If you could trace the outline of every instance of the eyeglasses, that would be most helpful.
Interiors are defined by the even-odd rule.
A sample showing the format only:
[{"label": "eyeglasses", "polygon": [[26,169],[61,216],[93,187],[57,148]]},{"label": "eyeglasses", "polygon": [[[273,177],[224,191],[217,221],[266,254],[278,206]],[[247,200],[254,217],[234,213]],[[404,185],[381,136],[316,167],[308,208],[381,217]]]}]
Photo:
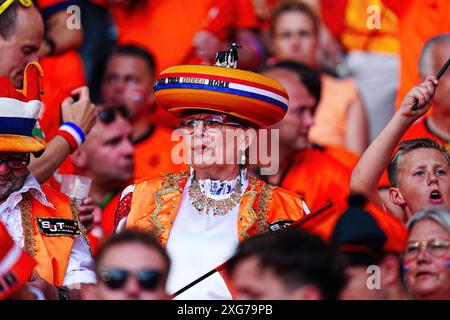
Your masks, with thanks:
[{"label": "eyeglasses", "polygon": [[109,107],[98,111],[98,117],[103,123],[108,124],[116,120],[116,113],[119,113],[122,117],[126,119],[130,119],[131,115],[129,109],[125,106],[120,106],[118,107]]},{"label": "eyeglasses", "polygon": [[408,243],[408,244],[405,250],[405,260],[412,260],[416,259],[423,245],[426,245],[427,252],[431,255],[438,258],[443,257],[447,252],[450,245],[450,241],[441,239],[430,239],[432,240],[417,241]]},{"label": "eyeglasses", "polygon": [[99,276],[102,281],[111,289],[117,290],[123,288],[127,281],[129,277],[133,277],[137,279],[141,289],[144,290],[155,290],[159,286],[163,279],[163,273],[159,271],[153,270],[142,270],[137,272],[133,272],[121,269],[113,269],[109,270],[103,270],[99,272]]},{"label": "eyeglasses", "polygon": [[203,123],[205,130],[213,132],[213,131],[217,131],[221,130],[223,126],[230,126],[235,127],[242,128],[241,124],[233,122],[225,122],[226,116],[212,116],[214,117],[202,118],[198,118],[188,119],[180,121],[179,128],[186,130],[190,135],[194,132],[196,127],[198,126],[200,122],[204,122]]},{"label": "eyeglasses", "polygon": [[[0,15],[15,1],[13,0],[6,0],[0,7]],[[18,0],[24,7],[28,8],[32,5],[32,1],[30,0]]]},{"label": "eyeglasses", "polygon": [[4,163],[11,169],[23,169],[27,167],[29,164],[30,160],[29,158],[24,160],[10,159],[0,159],[0,165]]}]

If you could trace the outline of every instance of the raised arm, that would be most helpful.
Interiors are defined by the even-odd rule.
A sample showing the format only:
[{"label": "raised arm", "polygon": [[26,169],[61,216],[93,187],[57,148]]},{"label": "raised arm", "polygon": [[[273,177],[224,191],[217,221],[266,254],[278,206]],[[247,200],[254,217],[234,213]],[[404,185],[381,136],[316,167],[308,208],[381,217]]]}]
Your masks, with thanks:
[{"label": "raised arm", "polygon": [[[53,139],[49,141],[48,146],[44,153],[38,158],[32,157],[29,168],[39,183],[44,183],[59,167],[70,153],[71,152],[71,148],[68,142],[61,136],[57,135]],[[89,133],[96,120],[95,105],[91,103],[89,96],[89,91],[87,87],[81,87],[72,91],[72,95],[79,95],[79,100],[75,102],[71,97],[66,98],[62,105],[62,116],[64,122],[72,122],[78,126],[86,136]]]},{"label": "raised arm", "polygon": [[368,125],[367,116],[364,105],[360,96],[358,95],[354,102],[351,105],[347,115],[347,124],[346,135],[345,140],[346,148],[359,156],[364,152],[367,146],[368,142]]},{"label": "raised arm", "polygon": [[[381,206],[382,202],[377,190],[377,186],[384,170],[388,164],[392,154],[401,138],[414,122],[426,113],[431,106],[432,101],[438,81],[434,76],[428,76],[424,82],[418,85],[411,90],[404,99],[399,109],[394,115],[387,125],[368,147],[353,170],[350,183],[350,191],[365,194],[370,201]],[[419,107],[415,112],[411,109],[417,100],[419,103]]]}]

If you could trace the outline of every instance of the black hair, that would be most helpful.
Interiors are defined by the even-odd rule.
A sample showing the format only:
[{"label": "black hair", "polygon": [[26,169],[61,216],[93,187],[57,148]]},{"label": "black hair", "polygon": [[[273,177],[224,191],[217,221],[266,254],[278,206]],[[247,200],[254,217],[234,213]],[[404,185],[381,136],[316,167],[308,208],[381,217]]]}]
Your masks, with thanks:
[{"label": "black hair", "polygon": [[283,69],[292,72],[296,74],[300,83],[307,89],[308,93],[316,99],[316,104],[318,104],[320,100],[321,96],[321,90],[322,90],[320,74],[318,72],[304,64],[298,62],[287,60],[283,60],[268,68],[263,71],[263,73],[269,71],[277,69]]},{"label": "black hair", "polygon": [[141,244],[149,248],[157,251],[162,257],[165,262],[167,272],[170,268],[171,262],[167,252],[165,248],[159,243],[152,233],[144,232],[132,229],[128,229],[124,231],[117,234],[114,234],[105,240],[101,245],[95,257],[96,268],[98,268],[99,264],[106,253],[109,249],[117,245],[129,243],[136,243]]},{"label": "black hair", "polygon": [[322,299],[326,299],[335,300],[346,282],[343,263],[339,254],[321,240],[318,236],[308,233],[296,228],[289,229],[254,237],[247,240],[240,244],[236,254],[232,257],[227,265],[228,271],[231,275],[238,264],[247,259],[253,257],[258,258],[260,267],[273,270],[280,278],[287,289],[294,289],[306,285],[314,285],[320,290]]},{"label": "black hair", "polygon": [[108,60],[109,61],[112,57],[120,55],[129,56],[130,56],[143,59],[147,64],[153,78],[155,75],[155,70],[156,66],[155,64],[155,60],[152,54],[146,49],[140,46],[136,45],[121,45],[123,46],[119,46],[113,50]]}]

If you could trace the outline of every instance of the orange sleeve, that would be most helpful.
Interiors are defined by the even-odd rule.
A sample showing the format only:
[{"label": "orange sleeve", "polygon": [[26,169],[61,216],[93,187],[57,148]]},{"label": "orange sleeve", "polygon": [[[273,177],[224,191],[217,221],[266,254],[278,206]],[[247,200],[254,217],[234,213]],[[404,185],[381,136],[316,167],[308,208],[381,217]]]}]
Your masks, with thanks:
[{"label": "orange sleeve", "polygon": [[235,26],[238,29],[257,29],[261,26],[257,16],[251,0],[237,0],[237,18]]},{"label": "orange sleeve", "polygon": [[396,14],[399,18],[405,13],[409,6],[412,2],[412,0],[381,0],[384,6],[388,8]]},{"label": "orange sleeve", "polygon": [[345,15],[347,3],[348,0],[320,0],[320,13],[323,21],[333,36],[338,39],[340,35],[345,29]]}]

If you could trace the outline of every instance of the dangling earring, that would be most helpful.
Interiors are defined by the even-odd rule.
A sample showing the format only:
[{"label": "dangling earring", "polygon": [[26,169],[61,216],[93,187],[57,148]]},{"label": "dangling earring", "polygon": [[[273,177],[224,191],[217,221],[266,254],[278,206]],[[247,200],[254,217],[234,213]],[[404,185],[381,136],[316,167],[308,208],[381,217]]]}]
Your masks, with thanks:
[{"label": "dangling earring", "polygon": [[246,159],[245,152],[242,152],[240,159],[240,163],[241,165],[245,165],[246,163]]}]

